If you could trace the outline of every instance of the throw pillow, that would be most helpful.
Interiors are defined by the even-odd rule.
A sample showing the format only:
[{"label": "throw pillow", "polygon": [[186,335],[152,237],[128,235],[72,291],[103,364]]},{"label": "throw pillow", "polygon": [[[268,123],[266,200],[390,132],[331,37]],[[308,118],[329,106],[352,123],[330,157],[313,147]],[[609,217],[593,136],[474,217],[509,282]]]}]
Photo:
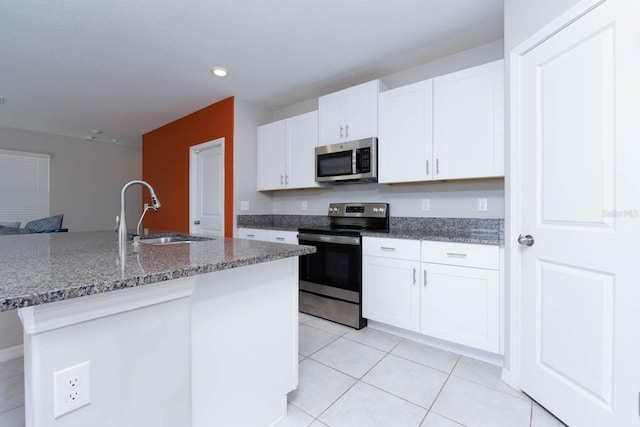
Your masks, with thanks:
[{"label": "throw pillow", "polygon": [[29,232],[35,233],[47,230],[53,230],[60,229],[62,225],[63,217],[63,213],[58,215],[52,216],[28,222],[25,226],[25,229],[31,231]]}]

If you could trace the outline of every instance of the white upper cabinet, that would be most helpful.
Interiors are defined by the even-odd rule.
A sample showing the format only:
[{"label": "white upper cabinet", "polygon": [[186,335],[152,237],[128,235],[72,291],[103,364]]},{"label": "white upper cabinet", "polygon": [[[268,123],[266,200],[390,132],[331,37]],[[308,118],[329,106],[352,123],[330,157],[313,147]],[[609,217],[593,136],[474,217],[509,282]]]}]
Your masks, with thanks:
[{"label": "white upper cabinet", "polygon": [[433,79],[433,135],[435,171],[434,179],[440,180],[504,176],[504,80],[503,73],[504,61],[501,60],[438,77]]},{"label": "white upper cabinet", "polygon": [[432,129],[432,79],[379,93],[379,137],[378,146],[379,158],[378,163],[380,183],[391,183],[425,181],[433,179],[433,169],[432,152],[433,148]]},{"label": "white upper cabinet", "polygon": [[258,191],[317,187],[315,180],[315,168],[314,164],[315,154],[314,150],[317,145],[318,131],[318,111],[307,113],[258,127],[257,132],[258,147],[257,154],[257,187]]},{"label": "white upper cabinet", "polygon": [[284,178],[286,166],[286,129],[285,120],[276,122],[257,127],[257,142],[258,146],[257,155],[258,159],[257,172],[257,190],[264,190],[279,189],[284,187]]},{"label": "white upper cabinet", "polygon": [[327,95],[319,97],[319,145],[326,145],[378,136],[378,95],[380,88],[380,80],[375,80]]}]

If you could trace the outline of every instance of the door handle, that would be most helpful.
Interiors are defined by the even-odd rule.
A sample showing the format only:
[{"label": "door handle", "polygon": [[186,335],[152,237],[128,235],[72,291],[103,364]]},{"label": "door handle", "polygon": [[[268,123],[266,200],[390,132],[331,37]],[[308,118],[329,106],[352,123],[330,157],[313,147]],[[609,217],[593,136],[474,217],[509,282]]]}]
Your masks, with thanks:
[{"label": "door handle", "polygon": [[533,236],[529,235],[524,235],[520,234],[517,240],[520,245],[528,246],[532,246],[535,242]]},{"label": "door handle", "polygon": [[201,221],[200,223],[200,220],[195,220],[194,223],[196,225],[200,225]]},{"label": "door handle", "polygon": [[423,285],[425,289],[427,286],[427,271],[425,268],[424,273],[424,283]]},{"label": "door handle", "polygon": [[416,283],[416,268],[413,268],[413,285],[417,284]]}]

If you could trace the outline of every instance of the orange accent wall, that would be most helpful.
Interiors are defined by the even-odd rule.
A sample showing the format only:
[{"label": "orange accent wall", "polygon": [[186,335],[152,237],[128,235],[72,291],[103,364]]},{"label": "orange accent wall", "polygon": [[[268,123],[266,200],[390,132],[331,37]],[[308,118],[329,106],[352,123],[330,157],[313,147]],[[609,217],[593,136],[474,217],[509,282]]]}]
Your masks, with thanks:
[{"label": "orange accent wall", "polygon": [[[158,212],[150,212],[145,216],[144,227],[154,229],[189,233],[189,169],[190,147],[222,137],[225,137],[224,156],[225,179],[224,184],[224,236],[233,237],[233,166],[234,98],[230,97],[147,133],[142,136],[142,178],[153,186],[162,205]],[[143,193],[143,203],[151,203],[146,189]]]}]

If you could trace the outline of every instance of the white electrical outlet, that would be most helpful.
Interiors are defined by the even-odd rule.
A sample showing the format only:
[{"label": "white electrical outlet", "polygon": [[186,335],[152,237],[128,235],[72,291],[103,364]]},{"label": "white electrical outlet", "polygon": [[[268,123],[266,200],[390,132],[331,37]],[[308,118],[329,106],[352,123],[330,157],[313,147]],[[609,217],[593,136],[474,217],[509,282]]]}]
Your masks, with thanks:
[{"label": "white electrical outlet", "polygon": [[242,211],[246,211],[250,210],[250,202],[248,201],[241,201],[241,209]]},{"label": "white electrical outlet", "polygon": [[90,363],[87,361],[54,373],[54,417],[57,418],[75,410],[90,403]]},{"label": "white electrical outlet", "polygon": [[424,211],[430,211],[430,199],[422,199],[421,210]]},{"label": "white electrical outlet", "polygon": [[488,208],[487,198],[478,198],[478,203],[477,210],[480,211],[485,212],[489,209]]},{"label": "white electrical outlet", "polygon": [[307,201],[302,201],[301,204],[301,209],[304,211],[306,211],[308,207]]}]

